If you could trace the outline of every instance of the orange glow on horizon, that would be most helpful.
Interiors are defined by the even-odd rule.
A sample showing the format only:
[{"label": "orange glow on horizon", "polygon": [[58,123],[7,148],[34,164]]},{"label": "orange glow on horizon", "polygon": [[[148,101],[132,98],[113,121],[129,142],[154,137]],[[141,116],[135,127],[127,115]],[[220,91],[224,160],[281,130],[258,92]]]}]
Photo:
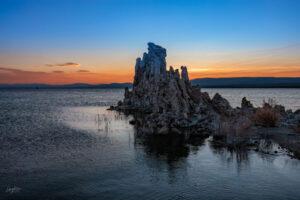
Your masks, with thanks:
[{"label": "orange glow on horizon", "polygon": [[300,70],[296,69],[289,69],[284,71],[279,69],[280,70],[272,69],[263,69],[257,70],[257,69],[252,71],[248,69],[249,70],[232,70],[221,69],[217,70],[210,70],[199,72],[190,72],[189,75],[190,79],[203,78],[220,78],[241,77],[300,77]]},{"label": "orange glow on horizon", "polygon": [[121,83],[128,82],[132,82],[133,78],[133,74],[127,74],[105,73],[94,73],[86,72],[83,70],[78,72],[66,73],[62,71],[54,71],[50,73],[48,72],[41,72],[25,71],[16,69],[2,68],[0,66],[0,84],[28,84],[33,83],[56,84],[65,84],[80,83],[97,84],[118,82]]},{"label": "orange glow on horizon", "polygon": [[[77,83],[100,84],[132,82],[135,73],[120,73],[98,73],[89,72],[89,70],[79,70],[75,72],[69,72],[59,71],[55,70],[51,72],[46,72],[26,71],[17,69],[5,68],[0,68],[0,84],[28,84],[33,83],[56,84],[68,84]],[[216,69],[212,68],[204,68],[200,70],[196,69],[194,71],[191,67],[191,71],[188,66],[189,75],[190,79],[203,78],[213,78],[246,77],[300,77],[300,70],[297,68],[290,68],[286,70],[278,69],[275,68],[263,69],[256,68],[252,70],[248,69],[239,70],[236,68],[220,68]]]},{"label": "orange glow on horizon", "polygon": [[[108,50],[103,51],[63,52],[52,52],[44,56],[38,56],[32,53],[9,52],[0,55],[0,83],[4,84],[25,83],[64,84],[79,83],[97,84],[106,83],[112,83],[133,82],[134,73],[135,59],[142,54],[143,49],[125,51],[124,49]],[[299,57],[300,49],[300,45],[289,46],[267,49],[247,51],[234,51],[234,49],[228,49],[212,51],[195,48],[192,50],[184,50],[189,48],[171,49],[166,58],[168,67],[178,68],[182,65],[187,66],[190,79],[203,78],[244,77],[300,77],[300,62]]]}]

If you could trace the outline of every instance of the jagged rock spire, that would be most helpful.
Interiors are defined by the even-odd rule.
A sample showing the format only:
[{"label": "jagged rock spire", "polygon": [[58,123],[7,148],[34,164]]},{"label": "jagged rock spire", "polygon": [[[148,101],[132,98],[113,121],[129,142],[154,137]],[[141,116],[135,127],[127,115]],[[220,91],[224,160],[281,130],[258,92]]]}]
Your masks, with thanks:
[{"label": "jagged rock spire", "polygon": [[160,128],[164,130],[171,128],[185,126],[188,120],[193,121],[194,125],[196,124],[199,117],[200,116],[203,124],[202,114],[206,115],[211,106],[210,105],[211,100],[207,93],[202,93],[199,86],[191,86],[189,79],[187,67],[182,65],[180,73],[178,69],[174,70],[172,66],[166,71],[166,49],[153,43],[148,43],[148,52],[143,54],[143,58],[137,58],[135,68],[135,74],[133,87],[131,91],[126,88],[124,101],[118,105],[118,110],[129,110],[138,111],[148,114],[145,122],[141,123],[143,127],[149,130]]},{"label": "jagged rock spire", "polygon": [[154,44],[155,43],[148,43],[148,53],[144,53],[142,59],[138,57],[136,61],[135,72],[136,77],[140,72],[141,71],[147,75],[149,77],[156,77],[166,72],[166,49]]},{"label": "jagged rock spire", "polygon": [[[170,112],[176,115],[181,115],[188,116],[195,103],[194,100],[196,99],[192,94],[200,94],[200,88],[198,88],[199,92],[195,92],[196,88],[192,90],[189,80],[188,72],[185,66],[181,66],[181,74],[178,69],[174,70],[171,66],[168,72],[166,69],[166,49],[153,43],[148,43],[148,53],[144,53],[142,59],[138,57],[136,61],[134,82],[132,92],[127,91],[124,101],[139,110],[150,110],[155,113],[156,112],[163,113]],[[198,98],[196,103],[200,103]]]}]

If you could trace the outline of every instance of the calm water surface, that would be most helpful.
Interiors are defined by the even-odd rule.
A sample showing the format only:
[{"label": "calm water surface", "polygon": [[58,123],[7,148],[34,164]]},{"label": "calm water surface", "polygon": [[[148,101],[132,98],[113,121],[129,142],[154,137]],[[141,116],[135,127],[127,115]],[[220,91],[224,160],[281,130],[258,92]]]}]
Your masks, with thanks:
[{"label": "calm water surface", "polygon": [[[283,155],[268,155],[252,151],[244,152],[231,152],[227,150],[214,147],[209,138],[205,140],[185,142],[180,138],[164,138],[159,140],[155,139],[146,142],[135,135],[134,129],[128,122],[132,118],[106,109],[110,105],[114,104],[123,97],[123,90],[85,90],[0,90],[0,199],[300,199],[300,162]],[[217,92],[229,99],[232,106],[239,106],[242,97],[246,96],[258,105],[265,99],[275,97],[278,102],[293,110],[299,109],[300,89],[203,89],[211,94]]]}]

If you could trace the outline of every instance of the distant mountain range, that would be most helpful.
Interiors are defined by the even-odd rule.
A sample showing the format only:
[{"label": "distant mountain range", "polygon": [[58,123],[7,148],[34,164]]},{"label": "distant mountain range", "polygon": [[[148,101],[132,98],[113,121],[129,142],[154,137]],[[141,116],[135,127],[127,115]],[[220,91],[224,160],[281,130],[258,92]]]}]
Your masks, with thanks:
[{"label": "distant mountain range", "polygon": [[[300,88],[300,78],[285,78],[263,77],[241,77],[237,78],[202,78],[190,80],[192,85],[198,85],[203,88]],[[76,83],[74,84],[59,85],[37,84],[0,84],[0,89],[23,89],[27,88],[40,89],[75,89],[96,88],[119,88],[132,87],[132,83],[122,83],[100,84],[94,85],[82,83]]]},{"label": "distant mountain range", "polygon": [[300,77],[296,78],[285,78],[265,77],[241,77],[237,78],[203,78],[191,80],[192,85],[198,85],[202,87],[203,88],[300,88]]}]

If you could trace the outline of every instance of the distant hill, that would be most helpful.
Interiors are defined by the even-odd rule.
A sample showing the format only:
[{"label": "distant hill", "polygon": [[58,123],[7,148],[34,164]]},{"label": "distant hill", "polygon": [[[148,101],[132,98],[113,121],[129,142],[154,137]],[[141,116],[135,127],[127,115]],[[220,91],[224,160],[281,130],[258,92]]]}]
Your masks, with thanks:
[{"label": "distant hill", "polygon": [[[237,78],[202,78],[190,80],[192,85],[198,85],[203,88],[300,88],[300,78],[285,78],[263,77],[241,77]],[[26,88],[49,89],[76,89],[97,88],[119,88],[132,87],[132,83],[122,83],[100,84],[94,85],[82,83],[74,83],[76,84],[58,85],[36,84],[0,84],[0,89],[22,89]]]},{"label": "distant hill", "polygon": [[191,80],[192,85],[198,85],[203,88],[300,88],[300,77],[298,78],[285,78],[263,77],[240,77],[238,78],[202,78]]}]

